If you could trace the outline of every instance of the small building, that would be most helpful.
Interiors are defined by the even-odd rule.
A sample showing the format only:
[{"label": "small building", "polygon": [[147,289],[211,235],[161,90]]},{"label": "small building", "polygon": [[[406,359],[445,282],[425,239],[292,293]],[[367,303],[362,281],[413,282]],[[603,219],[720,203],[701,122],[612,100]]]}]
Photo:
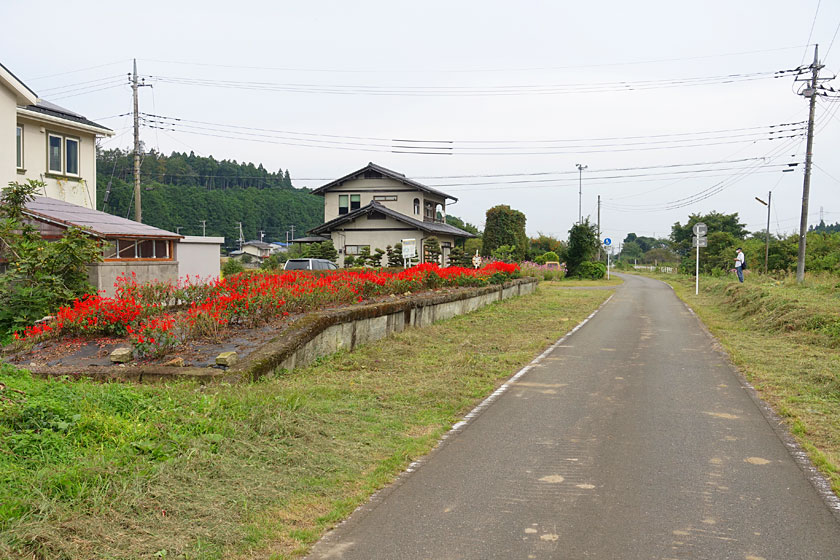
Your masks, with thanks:
[{"label": "small building", "polygon": [[248,241],[242,244],[241,254],[247,254],[259,259],[263,259],[267,258],[274,253],[275,249],[273,245],[262,241]]},{"label": "small building", "polygon": [[113,136],[113,131],[78,114],[40,98],[4,66],[0,63],[0,188],[11,182],[32,179],[43,181],[46,185],[40,195],[91,209],[96,206],[96,137]]},{"label": "small building", "polygon": [[310,230],[311,234],[331,238],[338,252],[341,266],[346,255],[357,255],[367,246],[373,254],[377,248],[385,250],[388,245],[393,246],[405,239],[414,239],[418,248],[418,257],[423,263],[425,241],[432,237],[437,238],[442,251],[441,264],[448,265],[450,251],[455,245],[474,235],[446,223],[446,200],[457,201],[457,198],[408,178],[404,175],[372,163],[364,167],[314,190],[312,194],[324,197],[324,224]]},{"label": "small building", "polygon": [[189,278],[191,283],[202,282],[210,282],[220,278],[221,264],[220,249],[224,242],[224,237],[200,236],[184,236],[175,245],[175,257],[178,263],[179,278],[184,282]]},{"label": "small building", "polygon": [[[44,239],[59,239],[70,226],[83,229],[101,242],[103,261],[88,266],[88,279],[95,289],[107,296],[114,296],[114,284],[119,276],[135,274],[137,282],[160,281],[178,282],[179,275],[187,275],[190,271],[180,271],[177,258],[177,245],[183,236],[144,224],[74,204],[46,197],[38,197],[26,204],[24,214],[26,222],[36,228]],[[216,265],[218,269],[218,248],[217,244]]]}]

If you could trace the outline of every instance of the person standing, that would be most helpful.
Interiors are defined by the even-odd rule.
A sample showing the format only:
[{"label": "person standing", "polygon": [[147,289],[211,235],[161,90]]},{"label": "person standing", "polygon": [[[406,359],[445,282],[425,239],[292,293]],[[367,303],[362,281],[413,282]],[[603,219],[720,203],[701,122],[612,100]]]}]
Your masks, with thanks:
[{"label": "person standing", "polygon": [[745,261],[745,257],[743,253],[741,248],[739,246],[735,259],[735,270],[738,277],[740,283],[743,283],[744,279],[743,274],[743,266]]}]

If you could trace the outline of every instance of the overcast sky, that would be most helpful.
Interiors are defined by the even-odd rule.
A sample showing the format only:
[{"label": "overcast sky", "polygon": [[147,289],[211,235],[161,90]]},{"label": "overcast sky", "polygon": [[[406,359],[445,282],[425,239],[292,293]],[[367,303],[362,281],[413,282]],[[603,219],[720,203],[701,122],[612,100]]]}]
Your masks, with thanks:
[{"label": "overcast sky", "polygon": [[[526,214],[528,234],[547,233],[564,239],[578,218],[579,182],[582,176],[582,214],[596,220],[598,194],[602,196],[602,236],[620,240],[629,232],[664,237],[691,213],[737,212],[752,232],[765,229],[766,208],[753,199],[773,191],[772,233],[789,233],[798,229],[804,165],[782,172],[788,163],[804,162],[807,106],[792,72],[773,74],[810,64],[818,42],[826,79],[840,71],[840,1],[712,0],[701,2],[647,1],[364,1],[227,1],[61,2],[4,0],[0,6],[0,61],[42,97],[115,129],[117,135],[102,146],[127,148],[132,144],[129,116],[132,95],[125,79],[134,57],[149,87],[140,90],[141,111],[167,118],[155,120],[168,131],[145,127],[140,131],[147,147],[259,163],[271,170],[289,169],[295,186],[316,187],[374,161],[459,198],[447,211],[481,227],[487,208],[504,203]],[[840,104],[823,97],[818,104],[809,222],[818,224],[822,207],[826,223],[840,222]],[[838,79],[824,84],[840,89]]]}]

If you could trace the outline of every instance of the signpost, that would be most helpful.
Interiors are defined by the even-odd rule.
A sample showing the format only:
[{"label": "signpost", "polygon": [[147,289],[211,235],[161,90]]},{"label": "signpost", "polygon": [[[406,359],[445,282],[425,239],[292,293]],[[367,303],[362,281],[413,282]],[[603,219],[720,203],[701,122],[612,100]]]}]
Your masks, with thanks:
[{"label": "signpost", "polygon": [[706,224],[698,222],[693,227],[693,231],[695,235],[692,239],[692,247],[696,247],[696,266],[695,289],[695,295],[699,295],[699,257],[700,247],[707,247],[707,228]]},{"label": "signpost", "polygon": [[[610,259],[611,253],[612,252],[604,250],[607,254],[607,278],[609,281],[610,277]],[[611,238],[605,238],[603,241],[605,248],[609,248],[611,245]]]},{"label": "signpost", "polygon": [[402,249],[402,255],[404,263],[404,268],[408,268],[410,264],[412,259],[416,258],[417,254],[416,245],[416,240],[412,238],[412,239],[401,239]]},{"label": "signpost", "polygon": [[475,254],[472,258],[472,263],[475,269],[477,269],[481,266],[482,260],[478,250],[477,249]]}]

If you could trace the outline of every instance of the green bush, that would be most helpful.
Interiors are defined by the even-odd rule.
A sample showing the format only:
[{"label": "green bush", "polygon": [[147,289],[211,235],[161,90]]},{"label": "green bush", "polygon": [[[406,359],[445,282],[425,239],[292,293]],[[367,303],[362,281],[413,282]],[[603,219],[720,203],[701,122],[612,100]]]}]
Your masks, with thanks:
[{"label": "green bush", "polygon": [[599,262],[584,261],[578,265],[577,272],[578,277],[586,279],[602,279],[606,274],[606,264]]},{"label": "green bush", "polygon": [[237,259],[229,258],[224,264],[222,268],[222,272],[223,276],[227,277],[244,271],[244,267]]}]

